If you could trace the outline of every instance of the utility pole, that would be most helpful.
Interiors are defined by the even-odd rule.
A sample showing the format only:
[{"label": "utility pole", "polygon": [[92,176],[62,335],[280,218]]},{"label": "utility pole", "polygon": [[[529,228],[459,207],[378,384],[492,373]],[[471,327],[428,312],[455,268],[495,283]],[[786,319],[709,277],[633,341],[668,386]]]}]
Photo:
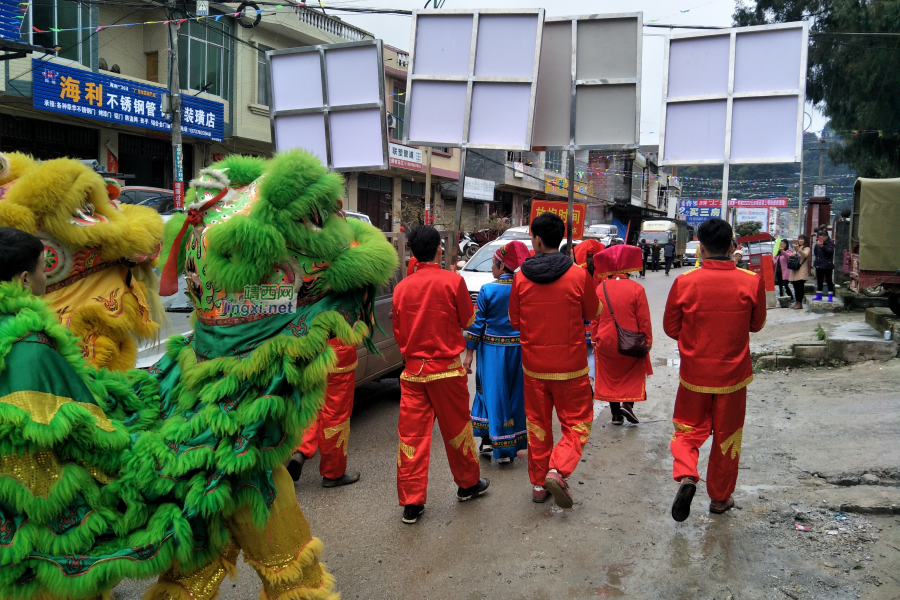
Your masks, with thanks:
[{"label": "utility pole", "polygon": [[178,32],[174,17],[175,0],[167,0],[167,17],[170,21],[168,25],[169,42],[169,110],[172,117],[173,178],[173,188],[175,205],[176,209],[184,210],[184,183],[182,159],[181,111],[180,94],[180,82],[178,52]]}]

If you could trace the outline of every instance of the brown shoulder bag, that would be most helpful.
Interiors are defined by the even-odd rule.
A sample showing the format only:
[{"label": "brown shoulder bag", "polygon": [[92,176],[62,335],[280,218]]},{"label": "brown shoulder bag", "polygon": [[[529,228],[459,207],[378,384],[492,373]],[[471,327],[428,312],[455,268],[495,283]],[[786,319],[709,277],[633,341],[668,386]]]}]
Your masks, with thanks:
[{"label": "brown shoulder bag", "polygon": [[619,326],[615,317],[608,295],[606,288],[606,280],[602,284],[606,301],[606,305],[610,312],[617,330],[618,352],[623,355],[637,358],[641,358],[647,355],[650,349],[647,343],[645,335],[641,332],[632,331]]}]

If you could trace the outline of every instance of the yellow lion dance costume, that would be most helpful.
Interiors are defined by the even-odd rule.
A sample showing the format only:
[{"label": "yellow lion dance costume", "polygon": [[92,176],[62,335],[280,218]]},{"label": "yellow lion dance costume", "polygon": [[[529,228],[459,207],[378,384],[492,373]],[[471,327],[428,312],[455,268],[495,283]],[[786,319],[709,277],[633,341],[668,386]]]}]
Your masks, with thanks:
[{"label": "yellow lion dance costume", "polygon": [[152,268],[160,251],[163,223],[161,217],[151,208],[118,203],[119,187],[114,181],[106,180],[78,160],[58,159],[41,162],[19,152],[0,156],[0,226],[14,227],[36,235],[44,241],[46,254],[47,293],[45,299],[52,307],[60,323],[81,339],[83,355],[94,367],[122,371],[134,368],[138,342],[148,342],[156,337],[159,325],[154,318],[164,315],[158,293],[158,280]]}]

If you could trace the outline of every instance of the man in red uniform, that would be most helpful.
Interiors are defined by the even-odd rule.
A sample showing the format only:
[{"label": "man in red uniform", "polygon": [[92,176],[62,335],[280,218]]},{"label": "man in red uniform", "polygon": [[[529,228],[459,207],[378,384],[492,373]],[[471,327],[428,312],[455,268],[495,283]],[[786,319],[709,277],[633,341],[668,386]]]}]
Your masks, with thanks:
[{"label": "man in red uniform", "polygon": [[294,481],[299,480],[305,461],[313,457],[318,449],[321,454],[319,471],[323,478],[322,487],[336,487],[354,483],[359,480],[360,472],[346,472],[347,454],[355,387],[355,372],[358,361],[355,347],[344,345],[336,339],[330,339],[329,343],[336,353],[339,360],[328,377],[325,402],[316,422],[306,432],[300,446],[290,460],[287,466],[288,471]]},{"label": "man in red uniform", "polygon": [[[551,493],[560,508],[572,508],[572,497],[565,479],[573,473],[590,436],[593,413],[592,392],[588,377],[589,369],[585,347],[584,323],[598,316],[599,305],[591,275],[586,269],[578,268],[569,257],[559,253],[558,248],[565,232],[565,224],[553,213],[542,213],[530,224],[535,255],[526,260],[516,275],[511,293],[509,309],[510,322],[521,334],[528,444],[528,466],[534,502],[545,502]],[[553,447],[552,414],[554,407],[561,426],[562,438],[557,446]]]},{"label": "man in red uniform", "polygon": [[469,408],[469,396],[467,374],[459,356],[467,348],[461,331],[474,323],[475,310],[463,279],[460,275],[440,269],[441,252],[439,232],[432,226],[420,226],[409,235],[409,245],[418,263],[416,272],[402,280],[394,289],[392,321],[394,336],[407,365],[400,377],[401,397],[398,431],[397,486],[400,506],[404,506],[403,523],[414,524],[425,507],[432,432],[435,416],[440,427],[451,471],[458,488],[458,501],[466,501],[483,494],[489,486],[489,480],[481,477]]},{"label": "man in red uniform", "polygon": [[701,266],[677,277],[670,291],[664,316],[664,330],[668,336],[678,341],[680,353],[680,385],[676,399],[673,419],[675,431],[672,438],[673,476],[680,484],[672,509],[672,517],[679,522],[689,517],[691,503],[699,476],[697,469],[699,449],[712,432],[713,440],[706,480],[707,492],[711,499],[709,511],[718,515],[735,506],[732,494],[736,485],[746,404],[746,387],[753,379],[748,334],[762,330],[766,319],[766,300],[764,280],[751,271],[737,268],[731,257],[733,246],[731,226],[723,220],[714,218],[703,223],[697,232],[700,243],[698,251],[703,261]]}]

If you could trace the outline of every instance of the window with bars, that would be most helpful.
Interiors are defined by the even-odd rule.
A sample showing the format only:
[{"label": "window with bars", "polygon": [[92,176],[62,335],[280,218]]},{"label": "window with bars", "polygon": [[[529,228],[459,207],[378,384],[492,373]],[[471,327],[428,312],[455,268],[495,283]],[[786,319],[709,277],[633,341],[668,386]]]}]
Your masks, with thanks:
[{"label": "window with bars", "polygon": [[517,162],[522,163],[526,162],[525,157],[525,153],[520,151],[507,151],[507,162]]},{"label": "window with bars", "polygon": [[61,47],[58,56],[81,63],[86,66],[91,66],[91,45],[89,39],[93,32],[90,5],[64,0],[33,0],[27,11],[21,28],[20,41],[27,44],[48,48]]},{"label": "window with bars", "polygon": [[232,45],[230,35],[232,30],[226,21],[216,22],[210,18],[199,21],[193,21],[183,24],[179,32],[179,70],[181,89],[201,91],[227,99],[230,75],[229,70]]},{"label": "window with bars", "polygon": [[257,103],[264,106],[269,106],[269,68],[265,53],[273,48],[259,44],[258,49],[257,74]]},{"label": "window with bars", "polygon": [[396,119],[395,126],[391,128],[390,134],[392,139],[402,141],[404,132],[406,131],[406,117],[405,110],[406,104],[405,87],[394,83],[392,93],[392,113]]},{"label": "window with bars", "polygon": [[563,173],[565,158],[565,151],[547,151],[545,154],[544,169],[550,171],[557,173]]}]

